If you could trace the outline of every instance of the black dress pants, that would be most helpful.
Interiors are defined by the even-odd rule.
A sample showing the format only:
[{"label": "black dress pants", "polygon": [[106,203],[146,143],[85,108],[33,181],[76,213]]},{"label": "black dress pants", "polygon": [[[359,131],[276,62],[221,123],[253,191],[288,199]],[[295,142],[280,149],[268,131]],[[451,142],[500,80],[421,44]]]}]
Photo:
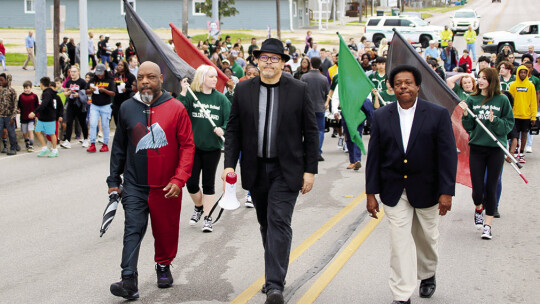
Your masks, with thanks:
[{"label": "black dress pants", "polygon": [[266,287],[268,291],[274,289],[283,291],[284,287],[284,283],[288,268],[292,237],[292,231],[291,224],[293,211],[299,191],[292,191],[289,187],[283,176],[278,159],[268,160],[258,159],[258,165],[257,181],[253,189],[250,189],[252,198],[255,206],[264,248]]}]

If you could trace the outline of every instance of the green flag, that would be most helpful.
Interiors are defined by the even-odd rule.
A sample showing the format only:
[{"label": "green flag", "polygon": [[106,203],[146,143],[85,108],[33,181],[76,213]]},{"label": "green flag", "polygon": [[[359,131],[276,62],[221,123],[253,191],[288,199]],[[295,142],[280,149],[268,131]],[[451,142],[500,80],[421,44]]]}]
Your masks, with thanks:
[{"label": "green flag", "polygon": [[340,40],[338,63],[339,70],[338,75],[338,89],[340,106],[352,141],[360,148],[363,154],[366,154],[364,145],[360,134],[356,131],[359,125],[364,121],[366,117],[364,113],[361,109],[364,101],[371,92],[374,86],[367,76],[357,60],[356,60],[343,39],[338,33]]}]

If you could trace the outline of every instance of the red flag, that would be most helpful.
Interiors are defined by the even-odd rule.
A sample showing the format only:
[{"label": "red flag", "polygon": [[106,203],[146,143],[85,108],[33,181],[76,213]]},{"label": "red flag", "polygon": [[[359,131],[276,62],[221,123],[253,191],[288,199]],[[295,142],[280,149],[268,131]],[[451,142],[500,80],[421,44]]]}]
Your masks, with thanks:
[{"label": "red flag", "polygon": [[191,43],[173,23],[170,23],[171,30],[176,52],[178,55],[180,57],[192,67],[196,70],[200,65],[204,64],[212,66],[217,70],[218,76],[218,80],[216,88],[218,91],[223,92],[225,87],[225,83],[230,79],[218,68],[199,50]]},{"label": "red flag", "polygon": [[468,144],[469,136],[462,125],[461,119],[463,111],[457,104],[461,101],[459,98],[433,70],[426,62],[404,38],[399,32],[394,30],[394,35],[388,53],[388,59],[386,65],[387,74],[396,66],[405,64],[413,66],[419,69],[422,75],[422,84],[420,88],[419,97],[442,106],[446,108],[451,116],[452,124],[457,148],[459,149],[456,181],[461,184],[472,188],[469,164],[469,146]]}]

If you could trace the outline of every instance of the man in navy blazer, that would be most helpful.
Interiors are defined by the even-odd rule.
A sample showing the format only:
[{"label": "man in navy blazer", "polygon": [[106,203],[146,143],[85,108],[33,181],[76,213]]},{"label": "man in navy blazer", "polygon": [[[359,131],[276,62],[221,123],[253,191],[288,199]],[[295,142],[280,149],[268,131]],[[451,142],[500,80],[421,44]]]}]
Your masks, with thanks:
[{"label": "man in navy blazer", "polygon": [[397,102],[378,109],[373,116],[367,159],[366,176],[367,210],[375,219],[380,206],[374,194],[379,194],[384,205],[390,228],[391,256],[391,273],[389,282],[395,303],[410,303],[410,298],[416,287],[417,279],[421,280],[419,293],[421,297],[430,298],[436,289],[435,273],[438,260],[437,245],[439,234],[438,229],[439,215],[443,216],[451,209],[452,197],[455,193],[455,188],[457,165],[457,151],[449,113],[444,107],[418,98],[421,82],[421,74],[415,67],[403,65],[395,68],[391,71],[389,79],[397,98]]}]

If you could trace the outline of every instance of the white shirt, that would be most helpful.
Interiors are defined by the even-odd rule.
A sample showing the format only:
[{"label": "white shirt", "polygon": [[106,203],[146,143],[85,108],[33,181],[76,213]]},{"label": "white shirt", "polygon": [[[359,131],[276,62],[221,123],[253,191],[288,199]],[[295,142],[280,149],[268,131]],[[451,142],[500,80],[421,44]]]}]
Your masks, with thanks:
[{"label": "white shirt", "polygon": [[411,131],[415,113],[418,98],[416,99],[414,105],[408,109],[404,109],[400,106],[399,102],[395,102],[397,103],[398,112],[400,121],[400,125],[404,150],[407,151],[407,148]]}]

